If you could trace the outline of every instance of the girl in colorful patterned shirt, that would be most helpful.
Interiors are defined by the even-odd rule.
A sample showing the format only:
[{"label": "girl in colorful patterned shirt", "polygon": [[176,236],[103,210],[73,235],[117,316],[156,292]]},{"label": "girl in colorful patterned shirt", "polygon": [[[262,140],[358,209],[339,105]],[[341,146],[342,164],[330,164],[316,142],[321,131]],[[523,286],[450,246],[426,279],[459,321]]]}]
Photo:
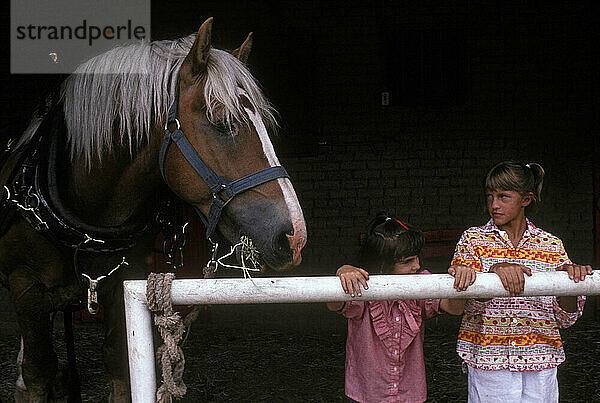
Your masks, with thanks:
[{"label": "girl in colorful patterned shirt", "polygon": [[[355,301],[327,303],[330,310],[339,312],[348,319],[348,332],[346,348],[346,365],[345,392],[348,397],[358,402],[422,402],[426,400],[425,370],[423,353],[424,319],[438,315],[443,311],[458,315],[462,313],[466,300],[450,299],[427,299],[421,300],[369,301]],[[353,296],[361,296],[361,287],[368,289],[369,272],[403,275],[429,272],[421,270],[419,255],[424,242],[423,233],[414,227],[380,213],[371,223],[360,251],[358,262],[362,268],[345,265],[337,270],[343,290]],[[454,287],[459,291],[464,290],[475,281],[475,271],[465,266],[457,265],[448,271],[455,276]]]},{"label": "girl in colorful patterned shirt", "polygon": [[468,374],[468,402],[502,403],[519,402],[558,402],[557,366],[565,359],[559,329],[572,325],[582,313],[585,297],[517,297],[524,289],[525,275],[530,276],[532,272],[567,271],[570,278],[576,282],[584,280],[586,275],[592,273],[592,267],[573,264],[569,259],[560,239],[534,225],[526,216],[527,211],[539,204],[545,170],[538,164],[507,161],[498,164],[489,171],[485,180],[485,189],[490,220],[485,226],[470,228],[464,232],[456,248],[452,264],[466,265],[480,272],[492,272],[497,274],[511,297],[485,300],[469,300],[466,305],[457,343],[457,351]]}]

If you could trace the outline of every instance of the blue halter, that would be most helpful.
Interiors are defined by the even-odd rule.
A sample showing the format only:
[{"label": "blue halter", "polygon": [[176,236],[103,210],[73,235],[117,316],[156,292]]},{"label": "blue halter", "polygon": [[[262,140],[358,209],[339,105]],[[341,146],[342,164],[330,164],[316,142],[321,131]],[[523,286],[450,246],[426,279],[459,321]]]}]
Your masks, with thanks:
[{"label": "blue halter", "polygon": [[[188,162],[203,179],[210,188],[213,194],[213,201],[210,206],[207,218],[199,209],[195,208],[207,228],[205,238],[210,239],[214,232],[223,208],[237,195],[251,188],[278,178],[289,178],[288,172],[281,166],[270,167],[236,180],[231,180],[217,175],[201,158],[183,132],[178,117],[179,83],[176,83],[174,100],[169,109],[163,140],[159,156],[159,165],[163,179],[166,181],[164,165],[169,147],[172,141],[176,144]],[[176,124],[176,128],[172,133],[167,127],[172,123]]]}]

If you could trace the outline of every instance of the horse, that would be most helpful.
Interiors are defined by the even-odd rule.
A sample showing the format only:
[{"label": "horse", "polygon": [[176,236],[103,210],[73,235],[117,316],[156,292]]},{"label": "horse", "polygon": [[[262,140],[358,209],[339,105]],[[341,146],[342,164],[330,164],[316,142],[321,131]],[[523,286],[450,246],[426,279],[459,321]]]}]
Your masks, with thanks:
[{"label": "horse", "polygon": [[[43,103],[0,171],[3,188],[0,198],[7,213],[0,245],[0,282],[9,289],[22,337],[21,377],[17,383],[16,401],[42,402],[64,396],[58,389],[58,361],[52,345],[52,313],[86,300],[86,294],[96,296],[104,308],[105,339],[102,349],[110,391],[110,401],[130,401],[122,285],[123,280],[146,278],[149,254],[153,251],[156,234],[154,222],[165,192],[194,207],[205,219],[209,240],[224,239],[233,245],[242,235],[251,240],[263,266],[280,271],[299,266],[307,235],[303,214],[291,181],[276,156],[269,136],[277,129],[276,112],[245,65],[252,46],[252,32],[238,49],[229,52],[211,47],[212,17],[203,23],[197,33],[183,38],[116,47],[83,63],[62,84],[57,94]],[[82,279],[97,279],[95,286]]]}]

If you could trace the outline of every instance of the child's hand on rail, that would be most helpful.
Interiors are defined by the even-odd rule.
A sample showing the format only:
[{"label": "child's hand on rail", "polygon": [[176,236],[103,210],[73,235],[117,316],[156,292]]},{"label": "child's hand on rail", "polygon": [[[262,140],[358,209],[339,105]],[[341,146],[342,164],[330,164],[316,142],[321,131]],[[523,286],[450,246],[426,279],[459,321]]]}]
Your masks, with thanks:
[{"label": "child's hand on rail", "polygon": [[491,266],[489,272],[497,273],[505,289],[509,292],[511,296],[517,296],[523,293],[524,289],[524,281],[525,283],[524,273],[531,277],[531,269],[527,267],[511,263],[504,262],[500,263],[497,263]]},{"label": "child's hand on rail", "polygon": [[462,291],[466,290],[469,286],[473,284],[476,278],[476,271],[468,266],[462,265],[454,265],[448,268],[448,273],[455,278],[454,284],[454,288],[458,291]]},{"label": "child's hand on rail", "polygon": [[570,264],[566,263],[554,269],[557,271],[567,271],[570,279],[571,279],[576,283],[580,281],[584,281],[586,276],[593,274],[593,268],[589,265],[584,265]]},{"label": "child's hand on rail", "polygon": [[366,270],[352,266],[348,265],[342,265],[336,272],[336,274],[340,279],[341,284],[344,291],[347,295],[349,293],[352,297],[357,296],[361,297],[360,283],[365,290],[369,288],[367,282],[369,278],[369,274]]}]

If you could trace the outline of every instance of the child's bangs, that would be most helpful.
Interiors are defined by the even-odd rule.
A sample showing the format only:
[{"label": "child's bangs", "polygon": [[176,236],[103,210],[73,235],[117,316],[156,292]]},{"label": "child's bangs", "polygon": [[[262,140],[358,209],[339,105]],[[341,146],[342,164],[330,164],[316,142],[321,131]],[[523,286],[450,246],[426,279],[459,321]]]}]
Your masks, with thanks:
[{"label": "child's bangs", "polygon": [[411,256],[418,256],[420,253],[424,243],[424,236],[420,231],[410,230],[401,234],[396,245],[394,256],[395,260],[399,260]]},{"label": "child's bangs", "polygon": [[493,171],[488,174],[485,181],[485,187],[486,191],[495,190],[516,191],[520,191],[514,185],[519,182],[517,177],[513,171],[505,169],[500,168]]}]

